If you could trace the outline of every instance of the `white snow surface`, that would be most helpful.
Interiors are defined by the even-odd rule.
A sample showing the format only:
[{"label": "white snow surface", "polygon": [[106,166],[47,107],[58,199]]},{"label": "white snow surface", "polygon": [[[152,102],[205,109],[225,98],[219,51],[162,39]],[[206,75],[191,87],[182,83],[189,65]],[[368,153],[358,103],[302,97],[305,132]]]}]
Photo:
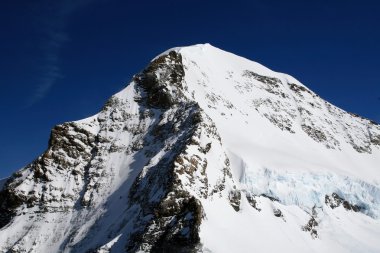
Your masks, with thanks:
[{"label": "white snow surface", "polygon": [[[207,44],[174,48],[159,55],[155,59],[174,50],[182,56],[185,73],[184,88],[186,97],[195,101],[215,125],[221,139],[221,146],[217,141],[202,137],[198,140],[202,146],[210,142],[213,149],[207,155],[208,166],[207,175],[210,185],[217,184],[226,154],[231,164],[233,182],[226,182],[228,189],[233,189],[233,183],[242,194],[239,212],[234,210],[224,195],[200,198],[205,214],[200,230],[202,252],[380,252],[380,146],[370,142],[375,137],[380,137],[380,127],[368,120],[350,114],[326,102],[293,77],[273,71],[257,63],[224,51]],[[74,210],[68,214],[61,212],[49,214],[43,222],[27,222],[25,216],[17,216],[11,225],[0,229],[0,253],[14,244],[13,250],[27,248],[31,252],[80,252],[90,245],[101,246],[97,252],[123,252],[122,239],[129,234],[134,224],[129,224],[128,217],[133,217],[133,213],[125,214],[126,202],[121,201],[121,196],[127,196],[132,183],[142,168],[149,169],[165,155],[164,150],[149,160],[141,154],[126,155],[122,152],[104,153],[101,170],[97,167],[88,173],[99,174],[88,185],[107,185],[104,189],[84,193],[84,200],[92,201],[97,208],[93,210]],[[124,147],[138,139],[127,132],[101,130],[111,121],[119,123],[120,127],[137,128],[142,132],[148,131],[150,125],[158,121],[158,117],[147,118],[141,126],[135,118],[141,108],[135,101],[137,95],[133,82],[113,97],[124,103],[110,112],[104,111],[94,116],[74,123],[91,134],[111,139],[113,147]],[[65,195],[74,195],[82,186],[75,182],[84,175],[68,176],[59,172],[50,176],[57,179],[50,196],[58,199],[63,193],[58,189],[66,189]],[[347,211],[342,205],[333,209],[325,204],[325,196],[336,193],[350,203],[360,206],[361,212]],[[17,187],[20,192],[40,191],[24,170],[25,182]],[[313,216],[317,220],[317,239],[302,229]],[[199,189],[184,177],[182,181],[196,197]],[[32,229],[39,232],[34,235],[22,237],[24,241],[15,241],[20,235]],[[259,210],[251,206],[245,195],[254,196]],[[189,147],[187,153],[202,156],[197,150]],[[70,233],[75,230],[75,234],[68,243],[64,243]],[[126,226],[112,233],[121,221]],[[276,217],[273,212],[281,209],[282,217]],[[72,161],[79,169],[86,164]],[[130,115],[127,123],[122,112],[126,112]],[[76,203],[64,202],[70,208],[75,207]],[[77,144],[87,148],[84,143],[77,139]],[[312,129],[312,134],[308,134],[305,129]],[[268,197],[278,200],[272,202]],[[177,139],[167,141],[174,143]],[[0,190],[3,184],[0,180]],[[76,245],[75,249],[69,245]]]}]

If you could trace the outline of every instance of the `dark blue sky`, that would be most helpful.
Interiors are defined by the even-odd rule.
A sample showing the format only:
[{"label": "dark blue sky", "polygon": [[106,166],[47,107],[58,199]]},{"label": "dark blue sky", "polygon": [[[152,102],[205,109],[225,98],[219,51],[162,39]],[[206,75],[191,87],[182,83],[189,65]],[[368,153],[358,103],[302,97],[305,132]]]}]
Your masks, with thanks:
[{"label": "dark blue sky", "polygon": [[50,130],[56,124],[83,118],[96,113],[110,96],[124,87],[135,73],[141,70],[154,56],[171,47],[209,42],[215,46],[261,63],[274,70],[291,74],[327,100],[344,109],[380,121],[380,1],[352,1],[348,0],[310,1],[236,0],[232,1],[186,1],[58,0],[27,0],[23,1],[3,0],[0,4],[0,107],[1,111],[0,140],[0,178],[5,177],[30,162],[46,149]]}]

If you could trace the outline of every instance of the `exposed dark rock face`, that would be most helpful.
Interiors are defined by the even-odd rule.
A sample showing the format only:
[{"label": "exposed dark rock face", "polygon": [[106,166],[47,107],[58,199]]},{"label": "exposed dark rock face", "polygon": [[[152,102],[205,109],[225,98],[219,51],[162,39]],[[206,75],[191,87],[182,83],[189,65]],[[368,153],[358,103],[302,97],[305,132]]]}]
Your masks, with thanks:
[{"label": "exposed dark rock face", "polygon": [[[148,106],[166,110],[161,116],[162,123],[155,125],[152,132],[153,136],[149,137],[158,148],[154,150],[172,150],[155,166],[147,170],[142,170],[129,191],[130,207],[137,206],[141,209],[141,214],[135,219],[140,228],[131,235],[126,246],[128,252],[142,251],[163,252],[170,252],[170,250],[185,250],[189,252],[195,248],[199,242],[199,228],[203,214],[201,203],[183,187],[179,176],[184,173],[190,176],[197,171],[206,169],[207,161],[202,165],[197,157],[188,158],[184,152],[188,144],[202,120],[199,114],[200,109],[196,104],[188,102],[182,95],[182,83],[184,72],[180,55],[173,51],[167,55],[161,56],[154,60],[135,80],[146,92],[146,97],[138,102],[144,104],[145,100]],[[165,143],[169,136],[178,140],[172,146]],[[175,105],[180,107],[175,110],[169,109]],[[181,170],[176,168],[182,166]],[[166,120],[171,117],[171,121]],[[152,152],[150,156],[155,156]]]},{"label": "exposed dark rock face", "polygon": [[325,198],[325,204],[332,208],[333,209],[339,207],[341,204],[347,210],[351,210],[355,212],[359,212],[361,209],[361,207],[357,205],[351,203],[346,200],[335,193],[334,193],[330,196],[326,195]]},{"label": "exposed dark rock face", "polygon": [[311,236],[315,239],[316,238],[318,238],[318,233],[316,229],[317,225],[318,227],[318,223],[315,218],[315,217],[312,216],[308,222],[302,229],[305,231],[310,232]]},{"label": "exposed dark rock face", "polygon": [[12,219],[16,214],[16,208],[23,204],[23,200],[18,198],[17,195],[13,194],[11,190],[12,189],[7,189],[0,192],[0,229],[8,224],[9,224]]},{"label": "exposed dark rock face", "polygon": [[277,78],[260,75],[251,71],[247,70],[246,70],[243,75],[254,78],[255,79],[258,81],[266,84],[270,86],[268,87],[278,88],[281,83],[281,81]]},{"label": "exposed dark rock face", "polygon": [[251,194],[247,192],[246,195],[246,197],[250,205],[258,211],[261,211],[261,208],[258,207],[258,204],[256,199],[255,196],[254,196]]},{"label": "exposed dark rock face", "polygon": [[183,68],[181,55],[174,51],[170,51],[168,55],[163,55],[152,61],[150,65],[139,75],[137,75],[134,79],[137,83],[143,87],[147,94],[146,97],[146,101],[149,106],[166,109],[179,102],[179,100],[183,97],[181,89],[183,89],[182,84],[183,78],[185,73]]},{"label": "exposed dark rock face", "polygon": [[133,245],[138,245],[139,250],[142,250],[156,252],[169,252],[174,249],[181,249],[189,252],[193,251],[200,242],[199,233],[199,229],[203,215],[202,207],[199,201],[195,198],[190,196],[186,193],[178,193],[172,192],[171,196],[160,203],[154,212],[154,217],[147,226],[143,233],[138,234],[139,238],[131,241],[128,251],[134,251]]},{"label": "exposed dark rock face", "polygon": [[272,196],[270,196],[266,194],[261,194],[261,196],[269,199],[272,201],[274,201],[279,202],[279,199]]},{"label": "exposed dark rock face", "polygon": [[[191,248],[196,246],[199,242],[198,230],[203,215],[201,203],[184,189],[178,177],[175,163],[181,161],[182,157],[181,152],[185,147],[186,143],[186,139],[191,138],[194,128],[189,124],[192,118],[191,113],[182,124],[184,124],[181,129],[188,130],[182,141],[178,141],[171,149],[178,150],[177,154],[172,154],[159,162],[156,166],[148,171],[142,171],[134,183],[130,191],[129,197],[131,202],[131,206],[136,205],[140,207],[142,216],[137,219],[142,229],[133,234],[127,246],[128,252],[134,252],[139,250],[148,251],[161,252],[168,248],[173,247]],[[184,173],[192,174],[196,170],[200,170],[194,162],[193,168]],[[165,131],[166,127],[162,127],[160,131]]]},{"label": "exposed dark rock face", "polygon": [[[211,195],[223,191],[227,181],[232,179],[228,161],[225,168],[221,170],[221,178],[214,187],[223,186],[219,191],[213,191],[207,179],[207,173],[208,163],[205,157],[212,148],[211,142],[207,142],[203,147],[200,142],[200,138],[207,138],[220,143],[220,137],[215,131],[214,126],[196,105],[187,108],[180,111],[188,117],[172,117],[178,120],[180,132],[174,134],[180,138],[175,145],[170,147],[172,151],[177,150],[148,170],[143,170],[133,184],[129,195],[131,208],[138,205],[141,215],[136,219],[139,229],[130,238],[126,247],[128,252],[142,251],[161,252],[195,252],[200,243],[199,230],[204,215],[203,208],[199,199],[207,199]],[[159,131],[162,135],[169,128],[163,124]],[[189,150],[199,150],[198,154],[189,154]],[[236,197],[241,192],[236,192]]]},{"label": "exposed dark rock face", "polygon": [[306,225],[302,227],[302,230],[310,233],[313,239],[319,238],[318,237],[318,233],[317,229],[316,229],[319,224],[318,225],[317,218],[317,213],[315,205],[312,209],[312,213],[310,218]]},{"label": "exposed dark rock face", "polygon": [[371,138],[371,142],[373,145],[377,145],[380,146],[380,135],[372,135]]},{"label": "exposed dark rock face", "polygon": [[303,86],[295,84],[296,83],[288,83],[289,86],[291,90],[298,94],[299,96],[303,96],[303,92],[304,94],[305,92],[311,95],[314,95],[315,96],[315,94],[313,94],[310,90]]},{"label": "exposed dark rock face", "polygon": [[241,193],[240,191],[236,190],[232,191],[230,191],[229,196],[230,203],[233,208],[237,213],[240,209]]},{"label": "exposed dark rock face", "polygon": [[[22,170],[18,172],[8,181],[0,195],[1,227],[9,223],[15,215],[20,215],[22,209],[39,208],[35,212],[41,213],[50,212],[62,212],[72,208],[75,202],[74,200],[79,197],[69,194],[64,194],[62,188],[53,183],[58,179],[58,175],[61,175],[69,173],[71,178],[81,184],[80,175],[85,175],[86,165],[92,158],[93,147],[96,143],[95,136],[73,123],[67,123],[57,126],[52,130],[47,151],[33,162]],[[23,184],[35,185],[34,190],[26,191],[17,188]],[[80,192],[80,186],[73,191]]]},{"label": "exposed dark rock face", "polygon": [[274,209],[273,212],[274,216],[279,217],[283,217],[283,215],[280,209]]}]

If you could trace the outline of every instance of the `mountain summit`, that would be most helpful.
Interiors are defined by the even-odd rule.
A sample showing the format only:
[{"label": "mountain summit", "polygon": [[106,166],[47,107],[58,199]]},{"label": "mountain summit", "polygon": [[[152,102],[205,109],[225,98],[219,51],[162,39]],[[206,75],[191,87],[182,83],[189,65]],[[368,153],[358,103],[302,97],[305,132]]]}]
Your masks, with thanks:
[{"label": "mountain summit", "polygon": [[344,111],[327,102],[291,76],[273,71],[259,64],[216,48],[208,44],[170,49],[154,58],[142,72],[135,75],[127,87],[110,98],[99,113],[89,118],[56,126],[51,132],[48,149],[33,162],[17,172],[5,182],[0,182],[0,252],[216,252],[380,252],[380,124]]}]

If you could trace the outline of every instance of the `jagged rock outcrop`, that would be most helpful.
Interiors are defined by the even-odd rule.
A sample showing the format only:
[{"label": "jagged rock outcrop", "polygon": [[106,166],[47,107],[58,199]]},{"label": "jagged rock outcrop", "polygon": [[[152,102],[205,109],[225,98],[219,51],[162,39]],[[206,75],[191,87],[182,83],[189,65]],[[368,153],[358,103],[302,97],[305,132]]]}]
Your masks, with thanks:
[{"label": "jagged rock outcrop", "polygon": [[325,204],[332,208],[333,209],[340,206],[341,204],[347,210],[351,210],[355,212],[359,212],[361,209],[362,208],[358,205],[352,204],[335,193],[334,193],[330,196],[326,195],[325,198]]}]

